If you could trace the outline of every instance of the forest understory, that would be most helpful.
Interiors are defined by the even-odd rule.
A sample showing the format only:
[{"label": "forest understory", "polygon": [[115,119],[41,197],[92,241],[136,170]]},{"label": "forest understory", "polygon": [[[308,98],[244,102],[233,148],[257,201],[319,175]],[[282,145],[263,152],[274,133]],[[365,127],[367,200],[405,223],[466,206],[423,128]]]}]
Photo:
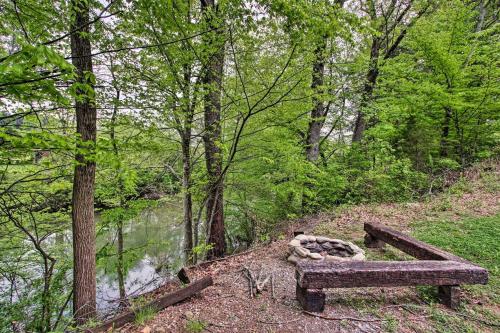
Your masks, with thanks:
[{"label": "forest understory", "polygon": [[[500,163],[490,162],[470,169],[442,193],[429,197],[422,201],[390,204],[370,204],[340,207],[334,210],[287,223],[287,228],[276,233],[272,241],[255,246],[251,252],[188,271],[193,280],[209,275],[213,276],[215,284],[193,298],[155,314],[140,318],[141,323],[130,324],[122,328],[120,332],[349,332],[497,332],[500,326],[500,254],[497,246],[500,235]],[[489,270],[490,280],[487,286],[467,286],[462,289],[463,303],[458,311],[453,311],[438,303],[434,288],[429,287],[328,289],[325,311],[317,316],[304,313],[295,298],[295,267],[287,261],[287,244],[293,237],[293,230],[302,229],[308,234],[322,235],[354,242],[366,250],[368,260],[403,260],[409,257],[393,247],[387,246],[382,250],[366,249],[363,244],[363,222],[375,222],[387,225],[476,262]],[[248,268],[257,275],[274,275],[274,296],[269,283],[260,294],[251,298],[244,271]]]}]

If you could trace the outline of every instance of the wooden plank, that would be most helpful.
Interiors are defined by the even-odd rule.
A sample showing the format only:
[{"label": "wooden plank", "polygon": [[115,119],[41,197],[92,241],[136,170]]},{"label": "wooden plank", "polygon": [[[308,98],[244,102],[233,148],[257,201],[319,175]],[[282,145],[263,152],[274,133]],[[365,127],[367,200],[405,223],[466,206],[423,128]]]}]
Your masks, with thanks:
[{"label": "wooden plank", "polygon": [[459,257],[411,237],[402,233],[381,225],[373,223],[364,223],[364,230],[374,238],[389,244],[414,257],[418,259],[427,260],[449,260],[469,263],[464,259]]},{"label": "wooden plank", "polygon": [[296,278],[300,287],[317,289],[330,288],[373,287],[407,286],[422,285],[449,285],[472,284],[486,284],[488,279],[488,272],[483,268],[466,263],[451,261],[423,261],[369,261],[365,262],[357,261],[336,263],[328,262],[313,263],[309,262],[298,262],[296,269]]},{"label": "wooden plank", "polygon": [[[175,304],[192,296],[202,290],[214,284],[212,278],[213,277],[205,277],[190,284],[183,288],[156,299],[152,301],[140,309],[147,308],[152,308],[157,311],[161,310],[171,305]],[[135,313],[131,311],[128,311],[110,320],[91,330],[93,333],[105,332],[112,328],[118,328],[134,320],[135,318]],[[138,308],[137,312],[141,310]]]}]

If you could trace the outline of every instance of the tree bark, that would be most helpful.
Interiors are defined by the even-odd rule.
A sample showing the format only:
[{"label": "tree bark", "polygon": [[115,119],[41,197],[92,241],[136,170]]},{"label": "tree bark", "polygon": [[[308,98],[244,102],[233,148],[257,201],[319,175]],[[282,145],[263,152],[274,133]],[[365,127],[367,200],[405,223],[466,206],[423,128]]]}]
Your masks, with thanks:
[{"label": "tree bark", "polygon": [[370,56],[369,67],[364,84],[360,106],[357,115],[355,123],[352,140],[354,142],[359,142],[362,138],[367,125],[364,111],[371,101],[372,97],[379,71],[378,66],[380,50],[380,41],[379,37],[374,37],[372,41]]},{"label": "tree bark", "polygon": [[313,69],[311,89],[312,89],[314,94],[313,101],[313,107],[311,111],[311,117],[309,123],[306,141],[306,157],[309,162],[316,163],[319,156],[319,147],[321,131],[324,124],[326,115],[328,111],[325,107],[323,99],[322,97],[317,95],[322,93],[322,87],[324,83],[325,65],[326,39],[325,35],[317,46],[315,52],[315,60],[313,65]]},{"label": "tree bark", "polygon": [[[78,325],[84,324],[88,320],[96,315],[96,278],[95,245],[94,201],[95,173],[95,160],[86,156],[81,151],[76,153],[76,162],[73,185],[72,206],[73,252],[74,259],[73,274],[73,287],[74,291],[73,302],[74,317]],[[72,23],[70,29],[74,31],[80,28],[77,32],[71,34],[71,49],[72,61],[77,73],[77,82],[89,85],[93,90],[93,84],[87,77],[93,73],[91,54],[91,45],[88,36],[89,9],[87,1],[72,0],[71,5],[75,18]],[[82,142],[77,144],[77,148],[81,149],[83,145],[94,147],[96,139],[96,109],[93,97],[81,89],[78,89],[75,103],[77,131]]]},{"label": "tree bark", "polygon": [[[360,142],[367,127],[365,109],[370,104],[379,73],[379,62],[381,52],[384,60],[394,57],[398,53],[396,52],[408,31],[427,11],[430,7],[432,2],[427,2],[411,19],[407,24],[403,23],[405,18],[409,16],[410,11],[413,5],[412,1],[407,2],[401,1],[398,5],[399,10],[395,10],[398,1],[393,0],[387,13],[383,14],[383,19],[386,23],[390,22],[390,25],[378,23],[378,33],[372,39],[369,64],[364,86],[360,106],[357,115],[353,132],[352,142]],[[368,0],[368,7],[370,18],[373,22],[381,21],[377,14],[376,1]],[[391,44],[390,38],[399,26],[399,32]]]},{"label": "tree bark", "polygon": [[191,182],[191,158],[190,149],[191,131],[190,126],[184,128],[184,132],[182,136],[182,149],[183,171],[183,184],[184,196],[183,200],[184,220],[184,247],[186,259],[186,262],[190,263],[193,262],[192,252],[193,248],[193,236],[192,213],[192,205]]},{"label": "tree bark", "polygon": [[[207,243],[212,245],[212,249],[208,251],[207,255],[208,259],[224,256],[226,249],[224,219],[223,193],[224,189],[222,173],[222,169],[221,130],[221,90],[224,60],[224,48],[225,42],[222,34],[218,31],[212,31],[204,35],[207,49],[211,50],[215,50],[215,54],[209,54],[207,58],[207,62],[203,79],[204,86],[208,90],[204,98],[204,111],[205,133],[203,137],[205,146],[205,158],[207,171],[209,180],[208,184],[207,203],[206,202],[207,230],[208,234]],[[201,0],[201,6],[203,14],[203,18],[209,29],[213,29],[218,26],[217,19],[218,10],[214,0]]]},{"label": "tree bark", "polygon": [[117,271],[118,281],[120,300],[120,307],[126,303],[126,291],[125,287],[124,266],[124,262],[123,253],[124,249],[123,230],[123,221],[119,220],[117,227],[117,248],[118,254]]}]

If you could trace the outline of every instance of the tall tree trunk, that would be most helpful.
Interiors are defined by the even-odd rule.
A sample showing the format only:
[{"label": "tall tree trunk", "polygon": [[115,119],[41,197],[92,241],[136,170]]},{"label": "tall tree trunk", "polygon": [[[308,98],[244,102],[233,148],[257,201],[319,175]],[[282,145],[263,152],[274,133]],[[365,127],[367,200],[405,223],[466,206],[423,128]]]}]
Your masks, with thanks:
[{"label": "tall tree trunk", "polygon": [[190,151],[191,129],[186,127],[182,137],[182,149],[183,171],[183,184],[184,196],[183,200],[184,220],[184,247],[186,259],[186,262],[192,263],[194,259],[192,255],[193,245],[193,236],[192,213],[192,205],[191,182],[191,156]]},{"label": "tall tree trunk", "polygon": [[[220,257],[224,255],[226,250],[224,219],[223,192],[224,188],[222,170],[221,129],[221,90],[224,60],[224,48],[225,42],[222,34],[218,31],[212,31],[205,34],[205,41],[207,49],[212,50],[216,53],[208,55],[205,71],[203,78],[203,82],[208,91],[205,95],[204,102],[205,102],[204,111],[205,133],[203,137],[205,146],[205,154],[206,166],[209,179],[206,208],[207,231],[208,233],[207,242],[213,246],[207,253],[208,258]],[[217,18],[218,11],[214,0],[201,0],[201,6],[204,19],[209,29],[218,28]]]},{"label": "tall tree trunk", "polygon": [[355,123],[352,139],[353,142],[359,142],[362,138],[365,130],[367,126],[365,116],[366,116],[364,111],[370,103],[376,83],[379,71],[378,70],[378,65],[380,50],[380,37],[374,37],[372,41],[370,56],[369,66],[368,71],[366,76],[362,94],[360,106],[358,111]]},{"label": "tall tree trunk", "polygon": [[317,95],[322,93],[322,87],[324,83],[325,65],[326,39],[326,35],[318,44],[315,51],[315,60],[313,65],[313,69],[311,89],[312,89],[314,94],[313,101],[313,107],[311,111],[311,117],[309,123],[306,141],[306,159],[314,164],[318,160],[319,154],[319,146],[321,131],[324,124],[327,111],[322,97]]},{"label": "tall tree trunk", "polygon": [[[196,258],[193,255],[193,219],[192,204],[191,181],[192,166],[191,161],[191,150],[192,128],[196,98],[192,96],[191,81],[192,77],[191,64],[183,64],[183,85],[184,114],[182,128],[179,132],[181,139],[182,152],[183,170],[183,176],[182,180],[184,193],[183,204],[184,230],[184,244],[185,258],[187,263],[194,263]],[[189,48],[185,46],[183,48],[185,52],[189,52]],[[187,19],[190,20],[190,12],[188,11]]]},{"label": "tall tree trunk", "polygon": [[[96,278],[95,245],[94,201],[95,173],[95,163],[92,158],[88,158],[81,153],[77,153],[73,186],[72,209],[73,249],[74,262],[73,271],[73,288],[74,292],[73,303],[74,318],[79,326],[96,315]],[[91,45],[88,37],[89,31],[89,12],[88,1],[72,0],[71,4],[74,15],[74,19],[71,25],[71,30],[80,29],[79,31],[71,34],[71,48],[72,62],[76,69],[78,82],[90,85],[93,89],[92,82],[88,78],[88,74],[92,75],[93,71],[91,55]],[[76,114],[77,131],[83,143],[94,145],[96,140],[96,109],[93,97],[78,88],[75,106]]]},{"label": "tall tree trunk", "polygon": [[[314,94],[312,99],[313,105],[311,112],[306,139],[306,146],[305,151],[307,160],[312,163],[316,163],[319,157],[319,150],[321,131],[324,124],[327,111],[324,104],[322,92],[324,82],[325,66],[326,38],[324,35],[314,51],[315,57],[313,65],[312,79],[311,88]],[[303,192],[302,201],[302,208],[304,212],[309,212],[313,210],[314,196],[309,193],[314,193],[314,187],[312,183],[307,180],[304,186],[306,190]]]}]

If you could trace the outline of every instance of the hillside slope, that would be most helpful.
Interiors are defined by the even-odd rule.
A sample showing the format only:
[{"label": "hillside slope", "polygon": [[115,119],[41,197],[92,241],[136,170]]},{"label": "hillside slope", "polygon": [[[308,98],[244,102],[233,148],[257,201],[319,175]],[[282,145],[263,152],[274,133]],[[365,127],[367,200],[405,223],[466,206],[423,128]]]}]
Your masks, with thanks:
[{"label": "hillside slope", "polygon": [[[445,192],[421,202],[393,204],[362,205],[340,208],[334,211],[303,219],[278,236],[278,240],[266,245],[260,245],[249,253],[214,263],[202,269],[195,269],[190,272],[193,276],[199,277],[210,274],[214,277],[215,285],[188,301],[160,312],[142,325],[132,325],[122,328],[123,332],[335,332],[492,332],[498,329],[500,324],[500,256],[498,246],[500,235],[500,167],[497,162],[487,165],[482,165],[470,170]],[[295,298],[294,267],[286,261],[287,243],[292,236],[292,229],[301,227],[314,234],[350,240],[361,246],[363,237],[362,224],[369,221],[382,223],[470,259],[490,270],[490,283],[486,286],[472,286],[463,288],[463,304],[459,311],[452,311],[437,303],[434,288],[419,287],[395,288],[360,288],[348,290],[327,290],[327,305],[323,315],[329,319],[310,316],[302,312]],[[269,289],[254,298],[249,297],[248,284],[242,273],[244,267],[265,274],[273,274],[275,278],[274,297]],[[368,259],[400,260],[405,256],[397,250],[388,246],[383,250],[367,250]]]}]

